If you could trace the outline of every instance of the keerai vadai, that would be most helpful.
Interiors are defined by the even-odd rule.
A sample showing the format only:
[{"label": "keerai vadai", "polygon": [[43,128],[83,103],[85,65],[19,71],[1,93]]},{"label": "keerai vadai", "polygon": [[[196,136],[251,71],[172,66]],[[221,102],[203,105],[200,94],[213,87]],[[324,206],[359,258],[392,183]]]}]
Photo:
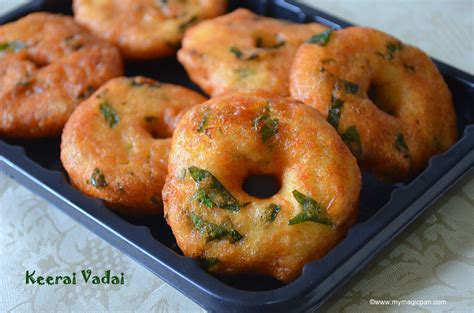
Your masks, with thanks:
[{"label": "keerai vadai", "polygon": [[178,52],[178,59],[184,66],[192,80],[198,84],[204,91],[214,97],[232,92],[249,91],[260,89],[279,96],[289,96],[289,73],[294,55],[301,44],[313,35],[322,32],[326,27],[317,23],[299,24],[267,17],[259,16],[246,9],[237,9],[229,14],[203,22],[189,29],[184,36],[182,48]]},{"label": "keerai vadai", "polygon": [[397,39],[379,31],[364,27],[352,27],[341,30],[324,32],[315,38],[312,43],[306,43],[299,49],[291,71],[291,96],[319,110],[336,129],[358,159],[362,167],[369,170],[382,179],[392,181],[405,180],[420,172],[425,166],[429,158],[448,149],[457,140],[456,119],[450,92],[437,68],[425,53],[415,47],[404,44]]},{"label": "keerai vadai", "polygon": [[[235,94],[215,98],[193,108],[184,115],[175,131],[170,155],[167,179],[163,190],[164,212],[180,247],[185,255],[200,259],[210,271],[223,274],[256,273],[272,276],[284,282],[289,282],[299,275],[305,263],[322,257],[343,238],[356,217],[361,181],[360,173],[356,160],[335,131],[316,110],[290,98],[272,98],[255,94],[240,95]],[[242,188],[243,181],[251,175],[272,175],[281,185],[279,191],[271,197],[264,199],[249,195]]]},{"label": "keerai vadai", "polygon": [[61,160],[74,186],[86,194],[106,200],[110,206],[125,214],[137,216],[162,212],[161,192],[166,177],[168,156],[171,140],[170,138],[177,122],[187,109],[206,100],[204,97],[186,88],[174,85],[161,83],[141,77],[133,78],[117,78],[108,82],[91,97],[80,105],[71,116],[64,129],[61,146]]},{"label": "keerai vadai", "polygon": [[118,49],[88,33],[69,17],[43,13],[34,13],[14,22],[0,26],[0,134],[12,137],[32,138],[59,135],[65,123],[77,104],[108,80],[122,74],[122,62]]},{"label": "keerai vadai", "polygon": [[227,5],[227,0],[104,0],[100,1],[92,0],[74,0],[73,7],[76,20],[95,34],[112,42],[118,46],[124,56],[129,59],[152,59],[172,55],[178,49],[185,30],[190,26],[202,20],[214,17],[224,13]]}]

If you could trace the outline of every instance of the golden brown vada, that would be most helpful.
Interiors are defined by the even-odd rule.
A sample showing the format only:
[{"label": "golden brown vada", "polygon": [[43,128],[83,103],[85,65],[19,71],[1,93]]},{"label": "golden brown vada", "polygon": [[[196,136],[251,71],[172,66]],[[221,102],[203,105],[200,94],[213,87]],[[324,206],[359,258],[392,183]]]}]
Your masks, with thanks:
[{"label": "golden brown vada", "polygon": [[191,79],[202,88],[205,92],[213,97],[229,93],[243,91],[262,90],[280,96],[289,96],[289,73],[294,55],[301,44],[313,35],[322,32],[326,27],[317,23],[299,24],[267,17],[259,16],[246,9],[237,9],[229,14],[206,21],[189,29],[185,34],[182,47],[178,52],[178,60],[183,64]]},{"label": "golden brown vada", "polygon": [[[215,98],[192,108],[181,119],[174,133],[166,182],[163,190],[164,210],[168,222],[184,255],[199,259],[212,272],[225,274],[256,273],[272,276],[284,282],[289,282],[299,276],[305,263],[321,258],[341,240],[356,218],[361,179],[357,161],[335,131],[316,110],[290,98],[272,98],[258,94],[235,94]],[[258,198],[247,194],[242,187],[244,180],[250,175],[271,175],[282,185],[277,193],[266,199]]]},{"label": "golden brown vada", "polygon": [[358,159],[362,167],[370,171],[383,180],[394,181],[406,180],[419,173],[426,165],[429,158],[435,154],[443,152],[455,143],[457,137],[456,120],[451,93],[435,65],[424,52],[380,31],[364,27],[352,27],[341,30],[325,32],[314,38],[313,42],[306,43],[298,51],[291,72],[291,96],[319,110],[336,129]]},{"label": "golden brown vada", "polygon": [[44,13],[33,13],[17,21],[0,26],[0,135],[12,137],[32,138],[59,135],[65,123],[77,104],[108,80],[122,74],[122,62],[118,49],[88,33],[70,17]]},{"label": "golden brown vada", "polygon": [[227,0],[100,0],[74,0],[73,7],[75,18],[80,24],[88,28],[91,32],[112,42],[119,47],[124,57],[128,59],[150,59],[163,57],[171,55],[179,48],[185,30],[190,26],[203,20],[223,14],[227,6]]},{"label": "golden brown vada", "polygon": [[206,100],[202,95],[183,87],[169,84],[163,84],[143,77],[127,78],[122,77],[111,80],[99,89],[95,94],[80,105],[71,116],[64,129],[61,146],[61,160],[70,178],[72,184],[87,195],[103,199],[113,208],[127,215],[137,216],[162,213],[161,192],[167,171],[167,163],[173,129],[185,111],[194,105]]}]

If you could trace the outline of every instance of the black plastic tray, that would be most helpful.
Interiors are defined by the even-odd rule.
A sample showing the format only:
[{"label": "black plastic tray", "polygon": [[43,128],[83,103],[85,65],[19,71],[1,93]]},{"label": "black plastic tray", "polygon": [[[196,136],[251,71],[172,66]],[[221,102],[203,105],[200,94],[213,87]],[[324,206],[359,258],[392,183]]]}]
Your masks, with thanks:
[{"label": "black plastic tray", "polygon": [[[161,217],[157,216],[146,220],[132,220],[121,217],[105,207],[102,201],[84,196],[70,185],[59,160],[59,138],[27,141],[0,138],[0,169],[59,208],[71,217],[131,257],[209,311],[242,312],[277,312],[302,311],[319,307],[339,287],[364,266],[379,250],[385,246],[474,165],[474,146],[474,77],[440,62],[435,61],[453,93],[457,116],[457,123],[460,139],[448,152],[432,158],[425,171],[408,184],[384,184],[364,172],[358,223],[352,227],[345,239],[324,258],[306,265],[301,276],[290,284],[284,285],[273,279],[259,276],[243,275],[232,277],[215,277],[202,270],[194,260],[182,256],[169,228]],[[317,21],[337,29],[350,24],[293,1],[270,0],[266,1],[231,1],[230,9],[240,6],[249,8],[260,14],[301,22]],[[177,83],[199,90],[189,79],[177,60],[173,57],[157,61],[126,64],[126,75],[130,76],[139,74],[167,82]],[[34,11],[47,11],[71,14],[71,2],[62,0],[44,0],[31,2],[0,18],[0,24],[14,20]]]}]

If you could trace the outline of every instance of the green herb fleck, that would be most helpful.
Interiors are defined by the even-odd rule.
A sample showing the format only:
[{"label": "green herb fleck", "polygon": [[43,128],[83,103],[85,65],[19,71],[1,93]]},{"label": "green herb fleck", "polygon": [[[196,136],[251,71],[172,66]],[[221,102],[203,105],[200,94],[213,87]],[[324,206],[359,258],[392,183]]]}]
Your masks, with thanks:
[{"label": "green herb fleck", "polygon": [[110,128],[113,128],[119,121],[120,120],[118,115],[114,108],[113,108],[108,104],[109,103],[105,101],[100,104],[100,111],[104,117],[105,121],[106,121]]},{"label": "green herb fleck", "polygon": [[248,203],[241,204],[231,193],[227,191],[223,185],[208,171],[193,166],[188,168],[190,175],[197,185],[198,189],[194,196],[195,200],[209,208],[220,208],[235,211],[239,211],[241,207],[248,205]]},{"label": "green herb fleck", "polygon": [[245,78],[255,74],[256,73],[255,69],[249,68],[239,68],[235,70],[235,71],[240,78]]},{"label": "green herb fleck", "polygon": [[205,191],[201,189],[197,189],[199,190],[193,195],[194,200],[196,200],[200,203],[208,207],[209,208],[213,208],[214,205],[212,201],[207,195]]},{"label": "green herb fleck", "polygon": [[243,239],[244,237],[244,236],[240,234],[237,230],[233,229],[230,232],[230,238],[231,236],[230,242],[233,243],[237,242]]},{"label": "green herb fleck", "polygon": [[254,119],[253,126],[256,131],[260,125],[260,129],[262,138],[262,141],[265,143],[278,132],[278,128],[279,120],[276,118],[270,118],[268,109],[266,109],[267,112],[258,116],[258,117]]},{"label": "green herb fleck", "polygon": [[332,222],[324,211],[320,204],[310,197],[301,193],[297,190],[293,190],[293,195],[296,200],[300,205],[302,212],[296,215],[296,216],[289,220],[288,224],[293,225],[305,222],[310,221],[321,224],[328,225],[333,225]]},{"label": "green herb fleck", "polygon": [[207,221],[206,221],[199,216],[192,212],[191,213],[191,219],[195,227],[201,234],[206,235],[206,241],[210,241],[223,239],[228,238],[231,243],[237,242],[243,239],[244,237],[228,223],[217,224]]},{"label": "green herb fleck", "polygon": [[396,41],[396,42],[387,43],[386,48],[386,53],[384,54],[380,52],[376,52],[376,54],[388,60],[392,60],[394,56],[394,55],[397,51],[401,51],[403,49],[403,45],[400,41]]},{"label": "green herb fleck", "polygon": [[396,150],[402,153],[407,157],[409,156],[409,149],[404,139],[404,137],[402,133],[398,133],[395,142],[395,146]]},{"label": "green herb fleck", "polygon": [[358,93],[359,89],[359,85],[356,84],[352,82],[344,80],[342,80],[342,82],[344,86],[344,88],[347,93],[356,94]]},{"label": "green herb fleck", "polygon": [[329,41],[332,33],[333,31],[332,29],[328,29],[328,30],[322,32],[322,33],[313,36],[306,42],[308,43],[321,45],[319,46],[326,46],[326,45]]},{"label": "green herb fleck", "polygon": [[31,85],[32,83],[32,81],[30,80],[20,80],[16,85],[16,86],[21,87],[27,87]]},{"label": "green herb fleck", "polygon": [[362,152],[362,148],[360,140],[360,136],[356,127],[356,126],[352,125],[347,128],[345,132],[341,134],[341,137],[345,143],[356,157],[360,157]]},{"label": "green herb fleck", "polygon": [[243,57],[243,53],[238,48],[234,46],[230,47],[229,51],[233,54],[239,59],[241,59]]},{"label": "green herb fleck", "polygon": [[333,95],[332,94],[331,100],[331,104],[329,108],[327,119],[327,121],[337,129],[339,124],[341,113],[344,103],[341,99],[337,98]]},{"label": "green herb fleck", "polygon": [[89,85],[89,86],[86,87],[86,90],[81,93],[76,97],[79,99],[84,99],[89,97],[95,90],[95,88],[94,87]]},{"label": "green herb fleck", "polygon": [[10,42],[4,42],[0,43],[0,51],[4,51],[8,50],[13,52],[17,52],[22,49],[26,48],[27,46],[26,44],[20,41],[12,41]]},{"label": "green herb fleck", "polygon": [[209,112],[205,112],[202,119],[199,124],[197,130],[198,133],[204,132],[207,127],[209,122]]},{"label": "green herb fleck", "polygon": [[96,187],[97,188],[103,188],[108,186],[107,182],[103,173],[99,168],[95,168],[92,173],[90,182],[92,186]]},{"label": "green herb fleck", "polygon": [[245,56],[243,52],[238,48],[234,46],[230,46],[229,50],[234,56],[240,60],[254,60],[258,58],[258,54],[254,53],[249,54],[248,56]]},{"label": "green herb fleck", "polygon": [[280,212],[281,206],[273,203],[272,203],[268,205],[266,209],[267,212],[266,221],[271,223],[271,222],[275,221],[276,218],[279,212]]},{"label": "green herb fleck", "polygon": [[210,258],[206,258],[202,257],[198,259],[198,261],[201,267],[207,270],[215,266],[221,262],[216,258],[214,257]]}]

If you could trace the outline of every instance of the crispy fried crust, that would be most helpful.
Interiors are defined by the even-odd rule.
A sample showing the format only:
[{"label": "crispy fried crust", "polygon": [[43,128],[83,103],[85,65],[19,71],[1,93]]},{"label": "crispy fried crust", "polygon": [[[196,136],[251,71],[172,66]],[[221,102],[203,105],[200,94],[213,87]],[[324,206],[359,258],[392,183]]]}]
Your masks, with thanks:
[{"label": "crispy fried crust", "polygon": [[[163,193],[165,215],[184,255],[202,259],[211,272],[226,274],[257,273],[272,276],[287,283],[299,276],[305,263],[321,258],[341,240],[355,220],[361,183],[360,173],[356,160],[333,129],[316,110],[297,101],[287,98],[271,98],[259,95],[231,95],[212,99],[188,111],[178,124],[173,137],[167,177]],[[260,174],[273,175],[281,184],[281,189],[270,198],[262,199],[250,196],[241,188],[246,176]],[[310,197],[321,206],[321,211],[333,225],[329,226],[310,221],[288,225],[303,209],[293,194],[295,190]],[[212,175],[221,183],[221,187],[205,177],[199,184],[195,178],[200,172],[195,168],[206,171]],[[222,188],[228,191],[234,199],[225,194]]]},{"label": "crispy fried crust", "polygon": [[0,134],[12,137],[32,138],[59,135],[67,119],[78,103],[108,80],[122,74],[122,62],[118,49],[88,33],[69,17],[44,13],[33,13],[15,22],[0,26]]},{"label": "crispy fried crust", "polygon": [[[362,167],[370,171],[383,180],[394,181],[407,180],[420,172],[426,165],[428,159],[435,154],[443,152],[455,143],[457,137],[455,113],[450,92],[437,68],[425,53],[414,47],[402,43],[397,39],[379,31],[363,27],[353,27],[333,32],[326,45],[312,44],[305,44],[298,51],[291,73],[291,96],[317,109],[333,124],[357,157]],[[354,129],[358,132],[359,144],[357,142]]]},{"label": "crispy fried crust", "polygon": [[298,24],[266,17],[259,16],[246,9],[238,9],[227,15],[203,22],[189,29],[184,36],[182,48],[178,52],[178,59],[184,66],[191,78],[195,82],[207,93],[213,97],[234,92],[255,90],[260,89],[279,96],[289,96],[289,72],[293,58],[298,48],[302,43],[313,35],[323,31],[326,27],[316,23]]},{"label": "crispy fried crust", "polygon": [[127,215],[138,216],[162,212],[161,192],[167,171],[167,163],[173,129],[185,111],[191,107],[206,100],[204,97],[186,88],[169,84],[161,84],[155,81],[141,77],[134,78],[117,78],[108,82],[75,110],[64,129],[61,146],[61,160],[74,186],[86,194],[106,200],[110,206]]},{"label": "crispy fried crust", "polygon": [[100,1],[90,0],[74,0],[73,7],[76,20],[95,34],[112,42],[118,46],[126,59],[149,59],[163,57],[171,55],[178,49],[185,30],[191,25],[205,19],[214,17],[224,13],[227,5],[227,0],[190,0],[186,1],[176,0],[161,1],[157,0],[104,0]]}]

